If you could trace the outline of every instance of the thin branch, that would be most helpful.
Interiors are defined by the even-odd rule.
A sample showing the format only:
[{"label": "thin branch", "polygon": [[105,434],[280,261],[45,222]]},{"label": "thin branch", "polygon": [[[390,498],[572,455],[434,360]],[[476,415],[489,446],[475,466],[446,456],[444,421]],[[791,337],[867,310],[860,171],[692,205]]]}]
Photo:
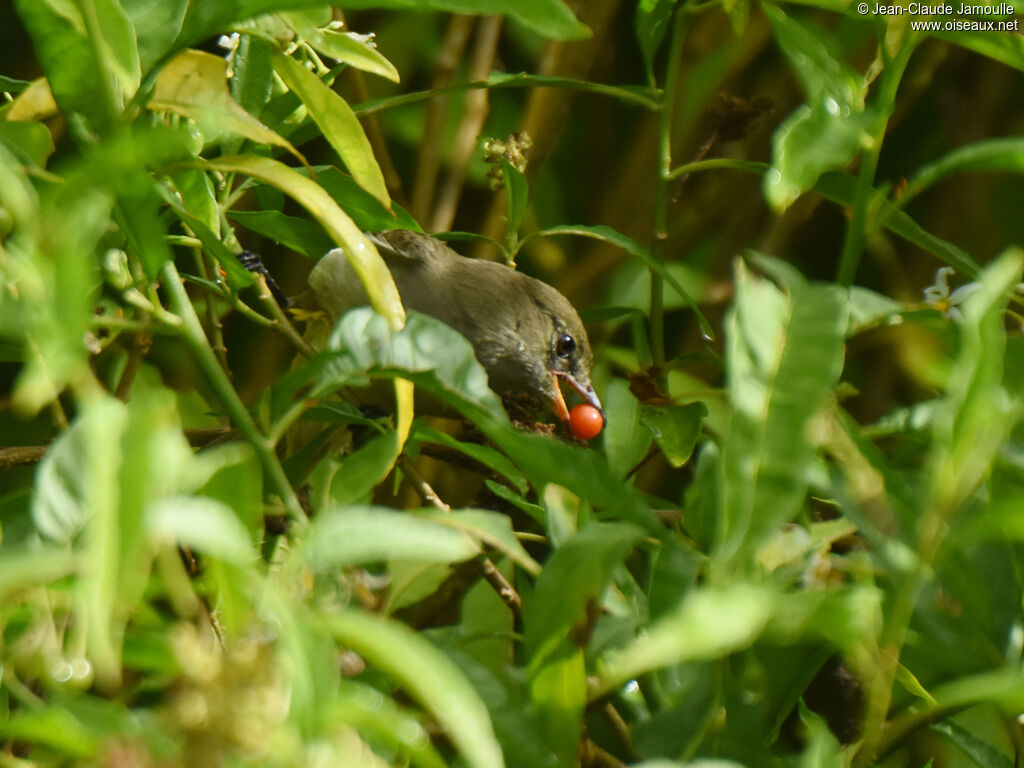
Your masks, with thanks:
[{"label": "thin branch", "polygon": [[[472,155],[476,148],[478,138],[488,112],[488,91],[481,90],[468,93],[466,97],[466,110],[462,121],[457,130],[450,168],[438,193],[438,201],[429,225],[431,231],[451,230]],[[469,77],[475,80],[484,79],[493,67],[497,52],[498,41],[503,20],[503,16],[491,16],[480,20],[471,58]]]},{"label": "thin branch", "polygon": [[[441,147],[450,100],[447,93],[441,93],[427,103],[415,173],[411,205],[412,214],[420,221],[427,221],[434,204],[434,195],[441,163]],[[443,89],[452,83],[466,47],[473,24],[473,17],[465,14],[454,14],[451,19],[438,56],[431,90]]]},{"label": "thin branch", "polygon": [[[480,554],[475,560],[478,569],[483,577],[516,617],[520,617],[522,603],[521,598],[515,589],[486,554]],[[446,513],[451,512],[451,507],[441,499],[408,457],[402,456],[400,460],[400,467],[412,483],[417,492],[424,501]]]}]

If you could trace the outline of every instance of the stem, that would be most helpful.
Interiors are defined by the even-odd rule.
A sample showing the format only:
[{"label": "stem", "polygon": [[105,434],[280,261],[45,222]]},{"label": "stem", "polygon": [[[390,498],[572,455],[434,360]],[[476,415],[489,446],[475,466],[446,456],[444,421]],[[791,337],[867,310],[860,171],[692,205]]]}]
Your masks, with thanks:
[{"label": "stem", "polygon": [[[686,16],[683,5],[675,10],[663,88],[658,106],[658,174],[656,182],[654,218],[654,235],[651,247],[651,256],[660,263],[664,263],[667,232],[668,204],[672,170],[671,143],[672,127],[682,52],[683,32]],[[660,275],[652,271],[651,279],[649,331],[652,363],[655,368],[663,368],[665,361],[664,326],[664,281]]]},{"label": "stem", "polygon": [[844,239],[836,281],[843,286],[850,286],[854,281],[867,235],[867,211],[874,185],[879,156],[898,87],[907,64],[916,45],[915,38],[908,36],[903,41],[895,57],[884,67],[875,101],[875,105],[888,105],[889,113],[880,120],[870,138],[870,146],[863,152],[859,173],[852,214]]},{"label": "stem", "polygon": [[179,331],[231,419],[242,435],[251,445],[262,465],[269,484],[277,492],[291,517],[296,521],[305,521],[305,514],[269,440],[261,433],[222,369],[204,333],[200,322],[184,288],[181,278],[173,262],[169,262],[163,268],[164,278],[174,311],[181,321]]}]

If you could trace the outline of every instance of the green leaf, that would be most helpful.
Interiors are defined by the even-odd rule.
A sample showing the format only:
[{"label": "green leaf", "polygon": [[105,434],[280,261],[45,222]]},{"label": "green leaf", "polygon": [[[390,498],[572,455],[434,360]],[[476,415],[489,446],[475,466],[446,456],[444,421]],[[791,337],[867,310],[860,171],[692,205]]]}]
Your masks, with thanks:
[{"label": "green leaf", "polygon": [[[703,334],[709,339],[713,339],[714,335],[710,325],[695,301],[672,274],[644,248],[630,238],[605,225],[588,226],[580,225],[568,225],[548,228],[529,237],[569,234],[588,237],[613,244],[642,260],[649,269],[663,278],[667,284],[673,288],[683,300],[687,306],[695,312]],[[523,243],[530,239],[526,238]]]},{"label": "green leaf", "polygon": [[20,161],[40,168],[45,167],[47,159],[54,151],[54,146],[51,135],[46,126],[39,122],[0,121],[0,142],[7,146]]},{"label": "green leaf", "polygon": [[353,453],[343,458],[340,466],[333,474],[329,488],[329,498],[334,504],[345,505],[367,503],[372,495],[373,489],[388,476],[402,449],[397,431],[389,431],[375,437]]},{"label": "green leaf", "polygon": [[612,379],[605,389],[604,400],[607,422],[602,433],[602,445],[609,464],[617,478],[625,478],[627,474],[646,454],[652,439],[652,432],[640,423],[640,404],[630,390],[628,382],[622,379]]},{"label": "green leaf", "polygon": [[314,386],[308,396],[322,397],[342,387],[362,384],[366,378],[406,378],[473,422],[525,473],[537,489],[554,482],[583,497],[599,499],[602,514],[625,518],[656,531],[661,527],[636,489],[618,481],[600,454],[547,437],[512,430],[498,397],[488,388],[486,373],[475,358],[471,344],[447,325],[430,317],[412,311],[404,330],[393,332],[384,319],[368,308],[357,308],[343,316],[332,334],[327,352],[319,355],[278,388],[277,397],[285,403],[312,381]]},{"label": "green leaf", "polygon": [[59,706],[45,706],[39,709],[12,713],[0,719],[0,735],[6,739],[46,745],[69,757],[87,760],[96,756],[104,739],[104,735],[96,732],[86,726],[63,707]]},{"label": "green leaf", "polygon": [[422,768],[447,768],[448,764],[430,741],[426,730],[419,720],[417,714],[397,705],[394,699],[384,696],[375,688],[345,678],[340,686],[338,698],[330,704],[324,722],[339,721],[355,728],[363,735],[390,747],[407,756],[410,764]]},{"label": "green leaf", "polygon": [[129,171],[120,178],[116,210],[116,219],[129,247],[141,260],[146,275],[150,280],[155,279],[165,264],[172,260],[173,254],[164,237],[164,228],[157,213],[161,197],[152,177],[140,171]]},{"label": "green leaf", "polygon": [[829,108],[830,102],[799,106],[777,129],[773,136],[773,168],[765,175],[764,190],[766,198],[777,212],[782,212],[804,192],[812,188],[824,171],[845,167],[850,163],[862,146],[862,139],[869,131],[875,119],[874,115],[864,112],[847,115],[838,108],[834,111]]},{"label": "green leaf", "polygon": [[150,508],[147,515],[147,527],[150,534],[157,539],[184,545],[198,552],[218,558],[238,566],[246,566],[255,560],[258,552],[250,538],[250,533],[228,505],[212,498],[177,496],[162,499]]},{"label": "green leaf", "polygon": [[240,38],[233,62],[233,75],[230,81],[230,87],[233,98],[249,113],[259,117],[270,99],[273,91],[274,75],[272,59],[277,47],[274,43],[256,35],[244,34]]},{"label": "green leaf", "polygon": [[278,211],[228,211],[228,218],[249,230],[315,260],[335,246],[320,226],[306,219],[287,215]]},{"label": "green leaf", "polygon": [[957,148],[936,161],[920,167],[908,182],[906,188],[897,203],[904,208],[909,201],[916,197],[926,188],[955,173],[985,171],[1000,171],[1018,173],[1024,173],[1024,137],[1004,137],[984,140]]},{"label": "green leaf", "polygon": [[14,593],[39,586],[44,586],[72,574],[78,566],[78,558],[65,548],[37,547],[31,550],[21,550],[13,549],[6,543],[0,561],[0,600],[9,601]]},{"label": "green leaf", "polygon": [[412,438],[421,443],[428,442],[444,446],[457,451],[476,461],[500,475],[510,482],[521,494],[525,494],[527,489],[527,483],[521,472],[502,454],[489,446],[476,443],[457,440],[446,433],[418,425]]},{"label": "green leaf", "polygon": [[18,14],[32,38],[36,55],[45,74],[54,99],[66,117],[78,112],[85,116],[94,128],[104,127],[114,117],[107,111],[111,106],[103,97],[106,87],[103,83],[104,71],[99,64],[85,34],[85,25],[77,6],[69,3],[60,3],[56,0],[16,0],[15,4]]},{"label": "green leaf", "polygon": [[689,460],[701,431],[702,422],[708,412],[705,404],[697,402],[686,405],[676,405],[665,407],[650,405],[643,405],[639,422],[651,430],[658,445],[671,465],[677,468],[682,466]]},{"label": "green leaf", "polygon": [[[22,297],[34,344],[17,379],[13,399],[14,406],[24,414],[34,414],[58,395],[89,354],[83,341],[89,328],[94,304],[94,292],[98,287],[95,250],[98,241],[109,225],[111,206],[110,195],[76,174],[71,174],[64,185],[50,191],[40,210],[40,221],[46,222],[46,234],[40,240],[33,264],[37,271],[38,282],[25,284]],[[16,186],[4,194],[20,189]]]},{"label": "green leaf", "polygon": [[879,117],[874,110],[865,110],[863,89],[857,75],[830,53],[819,32],[808,29],[775,6],[766,4],[762,6],[773,25],[778,42],[804,86],[807,100],[778,127],[773,137],[773,166],[764,179],[764,190],[767,201],[778,211],[785,210],[799,195],[813,187],[822,172],[846,166],[861,148],[863,137],[873,129]]},{"label": "green leaf", "polygon": [[[973,277],[978,275],[982,268],[968,254],[958,247],[927,232],[908,215],[894,204],[878,195],[876,190],[872,195],[872,199],[879,200],[879,209],[877,213],[876,226],[883,226],[890,231],[930,253],[964,274]],[[832,172],[822,175],[814,189],[828,200],[847,206],[853,205],[856,198],[857,179],[847,173]]]},{"label": "green leaf", "polygon": [[390,209],[390,199],[383,176],[370,144],[361,125],[349,106],[340,96],[297,60],[279,53],[274,56],[273,61],[275,70],[285,83],[301,100],[327,140],[338,154],[358,184],[366,190],[384,206]]},{"label": "green leaf", "polygon": [[395,333],[382,317],[368,308],[356,308],[342,317],[330,337],[328,351],[315,359],[307,372],[316,376],[315,394],[321,396],[372,374],[383,378],[398,377],[409,379],[472,420],[508,423],[499,399],[488,387],[486,373],[475,357],[470,343],[447,325],[429,316],[411,312],[403,329]]},{"label": "green leaf", "polygon": [[394,329],[404,324],[404,308],[390,273],[371,242],[323,188],[308,178],[279,162],[266,158],[251,156],[232,156],[202,163],[208,169],[247,174],[274,186],[290,195],[313,215],[337,244],[342,247],[356,272],[373,307],[385,317]]},{"label": "green leaf", "polygon": [[931,730],[942,735],[946,740],[957,747],[970,759],[981,768],[1012,768],[1014,762],[1011,757],[1002,752],[988,742],[980,738],[951,718],[948,718],[928,726]]},{"label": "green leaf", "polygon": [[640,528],[624,523],[592,523],[565,541],[546,562],[533,591],[524,601],[523,611],[524,643],[530,674],[538,671],[568,636],[573,628],[582,626],[588,619],[588,603],[599,600],[613,573],[642,535]]},{"label": "green leaf", "polygon": [[239,261],[237,254],[226,246],[218,235],[209,228],[203,220],[182,206],[181,202],[194,207],[202,214],[205,207],[205,192],[202,188],[196,189],[194,185],[196,179],[175,175],[176,183],[181,182],[182,186],[179,193],[181,199],[165,190],[164,199],[171,209],[202,243],[207,253],[214,257],[227,276],[229,283],[235,290],[250,286],[254,283],[253,275],[246,270]]},{"label": "green leaf", "polygon": [[572,765],[578,752],[583,726],[583,714],[587,698],[587,676],[583,649],[577,647],[566,649],[550,658],[530,677],[530,701],[540,714],[544,744],[557,760],[558,765]]},{"label": "green leaf", "polygon": [[147,71],[168,52],[173,42],[180,32],[190,0],[120,0],[121,5],[135,32],[141,69]]},{"label": "green leaf", "polygon": [[90,0],[98,29],[98,36],[92,40],[104,70],[114,77],[121,92],[119,101],[131,100],[140,85],[141,71],[136,33],[131,21],[118,0]]},{"label": "green leaf", "polygon": [[668,22],[676,4],[676,0],[640,0],[637,6],[634,22],[637,39],[641,49],[649,83],[654,83],[653,61],[668,29]]},{"label": "green leaf", "polygon": [[392,677],[433,716],[471,768],[502,768],[504,764],[500,747],[494,735],[487,710],[479,696],[456,666],[443,654],[422,637],[403,625],[366,612],[345,609],[326,619],[327,626],[337,641],[351,648],[368,661]]},{"label": "green leaf", "polygon": [[511,521],[507,515],[495,511],[471,509],[446,512],[439,510],[423,509],[418,514],[429,518],[441,525],[465,532],[481,544],[500,553],[534,577],[540,573],[541,567],[525,550],[513,530]]},{"label": "green leaf", "polygon": [[300,160],[304,161],[302,155],[286,140],[243,109],[233,98],[227,84],[227,63],[222,57],[196,50],[184,50],[165,65],[157,77],[153,93],[147,107],[152,110],[169,112],[197,121],[203,133],[210,138],[225,132],[238,135],[257,143],[280,147],[287,150]]},{"label": "green leaf", "polygon": [[931,31],[931,35],[963,47],[1018,70],[1024,72],[1024,39],[1019,34],[974,30]]},{"label": "green leaf", "polygon": [[1003,385],[1003,373],[1006,339],[1003,315],[1011,292],[1020,280],[1024,256],[1020,249],[1013,248],[1006,251],[979,275],[978,287],[960,306],[963,320],[959,325],[961,345],[950,372],[945,397],[935,415],[930,465],[934,486],[930,507],[945,515],[951,514],[969,496],[988,473],[993,459],[1024,410],[1024,404],[1008,395]]},{"label": "green leaf", "polygon": [[342,565],[358,565],[398,559],[447,564],[464,561],[481,553],[480,545],[466,532],[441,524],[440,520],[421,517],[380,507],[358,506],[347,506],[328,509],[318,513],[305,536],[303,548],[305,559],[313,567],[320,570]]},{"label": "green leaf", "polygon": [[31,82],[3,75],[0,75],[0,92],[8,93],[13,95],[21,93],[28,88]]},{"label": "green leaf", "polygon": [[689,661],[721,658],[750,645],[767,625],[777,601],[776,593],[766,588],[749,583],[741,583],[719,588],[706,587],[691,591],[678,608],[657,621],[640,637],[621,649],[611,652],[598,664],[598,680],[590,696],[599,696],[638,676],[656,669]]},{"label": "green leaf", "polygon": [[742,549],[755,549],[801,509],[807,489],[809,466],[816,452],[808,434],[808,426],[838,381],[843,361],[843,341],[848,322],[844,290],[836,286],[809,285],[786,298],[771,282],[753,277],[738,260],[736,270],[736,299],[728,318],[726,359],[728,387],[733,413],[724,455],[726,496],[719,555],[730,558]]},{"label": "green leaf", "polygon": [[357,35],[320,28],[310,19],[309,14],[291,12],[279,14],[289,27],[320,53],[357,69],[381,76],[395,83],[400,82],[399,72],[389,60],[379,52],[371,40],[363,40]]},{"label": "green leaf", "polygon": [[291,9],[322,6],[322,0],[219,0],[215,2],[189,3],[189,10],[174,46],[175,50],[198,43],[211,36],[222,32],[234,24],[268,13],[274,13]]},{"label": "green leaf", "polygon": [[372,232],[394,229],[402,229],[414,231],[423,231],[421,226],[409,213],[393,201],[390,210],[355,182],[352,178],[333,167],[318,167],[314,167],[316,181],[338,202],[362,230]]},{"label": "green leaf", "polygon": [[482,15],[492,15],[505,14],[517,20],[542,37],[558,40],[580,40],[591,36],[589,28],[577,20],[563,0],[353,0],[345,5],[349,8],[386,8],[406,10],[433,10]]}]

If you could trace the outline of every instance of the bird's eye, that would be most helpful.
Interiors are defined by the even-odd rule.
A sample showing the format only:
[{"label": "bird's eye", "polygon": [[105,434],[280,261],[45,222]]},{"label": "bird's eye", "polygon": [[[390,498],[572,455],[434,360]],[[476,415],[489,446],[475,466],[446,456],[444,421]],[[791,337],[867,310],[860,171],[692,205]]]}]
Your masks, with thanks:
[{"label": "bird's eye", "polygon": [[555,350],[558,356],[563,358],[568,357],[576,350],[577,346],[573,337],[567,334],[563,334],[556,340]]}]

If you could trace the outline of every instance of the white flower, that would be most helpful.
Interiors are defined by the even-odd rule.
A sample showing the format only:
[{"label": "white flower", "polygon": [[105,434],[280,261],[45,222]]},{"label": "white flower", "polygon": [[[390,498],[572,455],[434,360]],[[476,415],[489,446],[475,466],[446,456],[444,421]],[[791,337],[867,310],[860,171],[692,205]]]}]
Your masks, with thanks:
[{"label": "white flower", "polygon": [[357,42],[365,45],[371,48],[376,48],[375,33],[361,34],[353,32],[347,32],[346,35],[350,38]]},{"label": "white flower", "polygon": [[226,50],[227,52],[224,57],[228,64],[226,74],[229,79],[233,77],[233,70],[234,62],[240,42],[240,35],[237,31],[229,35],[221,35],[218,39],[218,46]]},{"label": "white flower", "polygon": [[949,276],[955,274],[955,270],[951,267],[946,266],[937,270],[934,284],[924,289],[924,299],[927,304],[939,310],[948,318],[954,321],[962,321],[962,314],[956,306],[981,287],[977,282],[968,283],[950,292],[948,281]]}]

